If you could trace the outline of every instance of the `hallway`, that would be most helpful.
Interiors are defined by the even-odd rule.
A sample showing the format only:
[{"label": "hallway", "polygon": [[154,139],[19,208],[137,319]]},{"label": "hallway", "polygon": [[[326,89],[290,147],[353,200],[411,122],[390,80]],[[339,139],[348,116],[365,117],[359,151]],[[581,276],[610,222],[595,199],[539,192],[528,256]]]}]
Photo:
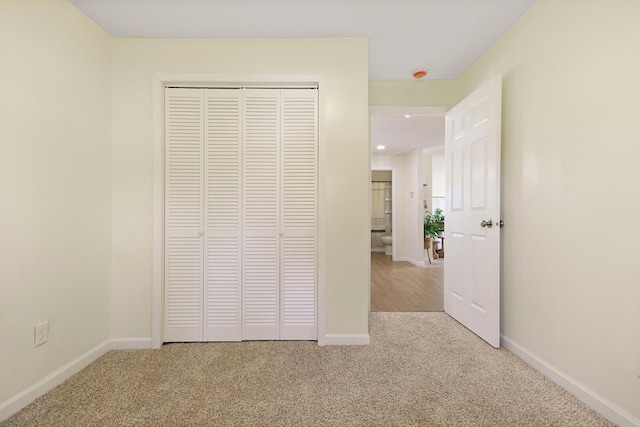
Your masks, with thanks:
[{"label": "hallway", "polygon": [[419,267],[407,262],[400,261],[392,262],[391,257],[379,252],[371,252],[371,311],[378,312],[431,312],[444,311],[443,298],[444,259],[437,259],[423,267]]}]

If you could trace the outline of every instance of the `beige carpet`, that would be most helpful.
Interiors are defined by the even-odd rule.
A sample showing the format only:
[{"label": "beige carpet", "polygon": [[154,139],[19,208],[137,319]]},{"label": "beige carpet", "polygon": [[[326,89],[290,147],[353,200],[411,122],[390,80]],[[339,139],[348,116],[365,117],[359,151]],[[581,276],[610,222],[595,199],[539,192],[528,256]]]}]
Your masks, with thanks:
[{"label": "beige carpet", "polygon": [[372,313],[370,317],[371,346],[319,347],[315,342],[263,342],[172,344],[157,350],[112,351],[5,422],[0,426],[165,426],[242,425],[321,425],[520,426],[600,426],[612,425],[506,350],[495,350],[443,313]]}]

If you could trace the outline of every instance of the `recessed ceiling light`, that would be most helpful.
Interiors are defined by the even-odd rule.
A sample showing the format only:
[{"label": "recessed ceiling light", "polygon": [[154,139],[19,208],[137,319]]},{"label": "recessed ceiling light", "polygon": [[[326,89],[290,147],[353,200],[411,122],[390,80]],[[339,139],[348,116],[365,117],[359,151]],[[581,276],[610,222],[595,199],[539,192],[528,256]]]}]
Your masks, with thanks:
[{"label": "recessed ceiling light", "polygon": [[412,116],[408,114],[407,114],[403,116],[406,118],[410,118]]},{"label": "recessed ceiling light", "polygon": [[379,145],[375,148],[378,150],[384,150],[386,147],[383,145]]}]

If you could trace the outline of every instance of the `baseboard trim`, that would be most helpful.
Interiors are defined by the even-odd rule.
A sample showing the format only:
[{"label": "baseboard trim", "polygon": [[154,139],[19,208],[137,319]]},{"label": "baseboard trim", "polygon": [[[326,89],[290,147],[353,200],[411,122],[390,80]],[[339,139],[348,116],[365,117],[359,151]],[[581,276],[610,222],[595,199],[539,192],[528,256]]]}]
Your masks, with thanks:
[{"label": "baseboard trim", "polygon": [[322,345],[370,345],[370,336],[367,334],[327,334],[323,340]]},{"label": "baseboard trim", "polygon": [[418,261],[408,257],[398,257],[394,260],[397,261],[403,261],[408,262],[416,266],[417,266],[421,267],[426,265],[424,261]]},{"label": "baseboard trim", "polygon": [[86,352],[45,377],[31,386],[15,395],[4,402],[0,403],[0,421],[4,420],[18,412],[37,398],[48,392],[108,352],[111,348],[110,341],[105,341]]},{"label": "baseboard trim", "polygon": [[110,350],[120,350],[143,349],[152,349],[152,339],[149,337],[132,337],[130,338],[119,338],[110,340]]},{"label": "baseboard trim", "polygon": [[622,427],[627,427],[640,426],[640,420],[621,408],[587,387],[508,337],[501,335],[502,345],[532,367],[563,388],[597,412],[615,424]]}]

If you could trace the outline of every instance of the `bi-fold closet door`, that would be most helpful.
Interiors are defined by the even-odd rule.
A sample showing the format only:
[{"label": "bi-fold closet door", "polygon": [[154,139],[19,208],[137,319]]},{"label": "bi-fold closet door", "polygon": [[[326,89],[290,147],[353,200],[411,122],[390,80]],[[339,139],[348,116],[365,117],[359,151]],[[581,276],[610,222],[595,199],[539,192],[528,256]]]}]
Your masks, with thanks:
[{"label": "bi-fold closet door", "polygon": [[166,88],[165,95],[165,316],[164,341],[218,341],[296,339],[317,340],[316,304],[317,246],[317,89],[194,89]]}]

